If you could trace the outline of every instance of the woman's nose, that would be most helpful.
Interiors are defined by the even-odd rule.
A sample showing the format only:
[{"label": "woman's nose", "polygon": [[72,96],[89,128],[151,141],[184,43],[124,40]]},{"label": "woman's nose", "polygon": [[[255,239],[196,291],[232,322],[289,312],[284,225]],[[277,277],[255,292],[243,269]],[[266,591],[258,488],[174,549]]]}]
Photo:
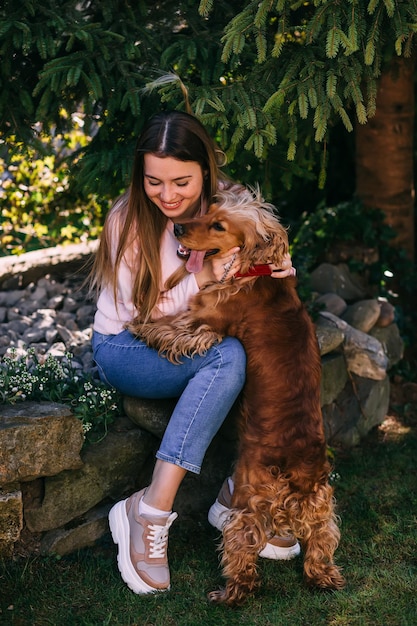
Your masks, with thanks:
[{"label": "woman's nose", "polygon": [[162,201],[168,202],[172,201],[175,197],[176,193],[174,189],[171,186],[167,185],[163,186],[160,192],[160,197]]}]

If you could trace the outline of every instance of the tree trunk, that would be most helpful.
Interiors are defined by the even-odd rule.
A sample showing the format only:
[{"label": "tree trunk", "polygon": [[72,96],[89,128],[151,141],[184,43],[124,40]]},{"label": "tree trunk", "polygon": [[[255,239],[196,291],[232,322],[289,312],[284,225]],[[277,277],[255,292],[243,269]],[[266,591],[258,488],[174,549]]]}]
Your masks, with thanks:
[{"label": "tree trunk", "polygon": [[357,124],[355,133],[356,141],[356,187],[357,195],[367,207],[379,208],[385,213],[386,221],[398,234],[392,244],[405,250],[410,259],[414,259],[414,173],[413,166],[414,106],[414,63],[407,59],[399,58],[394,60],[386,72],[381,75],[376,102],[376,115],[365,125]]}]

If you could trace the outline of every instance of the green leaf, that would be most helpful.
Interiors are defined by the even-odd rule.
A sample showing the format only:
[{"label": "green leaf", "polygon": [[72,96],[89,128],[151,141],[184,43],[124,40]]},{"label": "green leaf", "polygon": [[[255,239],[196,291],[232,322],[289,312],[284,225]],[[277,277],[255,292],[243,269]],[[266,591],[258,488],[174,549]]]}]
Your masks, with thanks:
[{"label": "green leaf", "polygon": [[303,119],[307,119],[308,115],[308,107],[309,109],[307,95],[304,93],[300,93],[299,97],[298,98],[298,104],[300,116]]},{"label": "green leaf", "polygon": [[215,0],[200,0],[199,8],[198,10],[200,15],[204,17],[208,17],[208,16],[212,10],[213,6],[213,1]]},{"label": "green leaf", "polygon": [[287,159],[288,161],[292,161],[295,159],[296,153],[296,145],[295,141],[290,141],[288,146],[287,153]]},{"label": "green leaf", "polygon": [[373,40],[369,40],[367,44],[365,50],[364,60],[366,65],[372,65],[373,62],[375,58],[375,46]]},{"label": "green leaf", "polygon": [[383,0],[387,13],[388,17],[392,18],[394,14],[396,2],[393,0]]},{"label": "green leaf", "polygon": [[326,83],[326,93],[329,98],[333,98],[336,92],[337,86],[337,78],[336,74],[332,73],[328,73]]},{"label": "green leaf", "polygon": [[67,77],[66,82],[67,80],[67,85],[72,86],[74,86],[78,84],[80,77],[82,69],[82,65],[77,65],[72,67],[68,70]]},{"label": "green leaf", "polygon": [[266,39],[264,35],[261,31],[258,31],[256,35],[256,40],[255,38],[257,50],[257,59],[258,63],[261,63],[265,61],[267,48]]},{"label": "green leaf", "polygon": [[326,41],[326,56],[329,58],[335,58],[338,52],[341,40],[340,39],[340,30],[334,27],[328,31]]}]

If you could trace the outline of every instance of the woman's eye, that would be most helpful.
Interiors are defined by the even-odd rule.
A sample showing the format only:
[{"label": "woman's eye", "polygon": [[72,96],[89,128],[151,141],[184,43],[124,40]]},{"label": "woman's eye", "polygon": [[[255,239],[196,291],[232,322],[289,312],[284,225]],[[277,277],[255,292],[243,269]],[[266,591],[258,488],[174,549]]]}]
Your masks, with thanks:
[{"label": "woman's eye", "polygon": [[180,182],[182,183],[177,183],[177,186],[180,187],[184,187],[188,185],[188,182]]},{"label": "woman's eye", "polygon": [[215,222],[211,224],[211,228],[217,231],[219,231],[221,232],[226,230],[220,222]]}]

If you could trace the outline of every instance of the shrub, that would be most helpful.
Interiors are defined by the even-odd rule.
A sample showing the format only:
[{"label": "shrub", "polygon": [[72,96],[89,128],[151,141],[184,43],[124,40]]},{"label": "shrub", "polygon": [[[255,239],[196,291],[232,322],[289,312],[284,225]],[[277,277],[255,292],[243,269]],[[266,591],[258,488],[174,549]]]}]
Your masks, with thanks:
[{"label": "shrub", "polygon": [[82,131],[82,120],[74,117],[73,130],[67,134],[43,135],[40,128],[37,147],[14,143],[11,139],[4,143],[0,155],[0,213],[1,217],[0,230],[0,256],[18,254],[31,250],[69,243],[77,243],[97,238],[101,230],[104,217],[109,205],[107,199],[100,199],[94,194],[76,192],[72,184],[68,163],[68,156],[74,163],[74,155],[85,146],[89,139]]}]

